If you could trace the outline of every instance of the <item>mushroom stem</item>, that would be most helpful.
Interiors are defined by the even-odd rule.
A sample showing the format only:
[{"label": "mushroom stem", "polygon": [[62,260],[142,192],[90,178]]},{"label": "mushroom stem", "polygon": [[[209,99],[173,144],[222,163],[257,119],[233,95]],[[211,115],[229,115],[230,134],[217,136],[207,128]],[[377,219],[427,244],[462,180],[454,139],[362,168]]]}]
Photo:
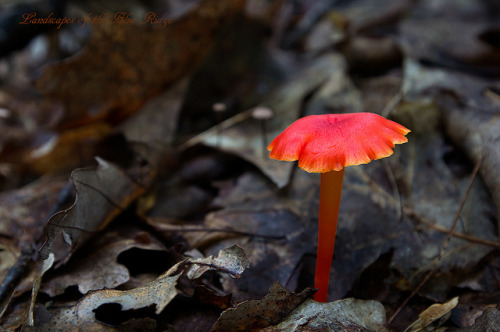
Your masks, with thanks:
[{"label": "mushroom stem", "polygon": [[314,287],[319,289],[314,296],[314,300],[321,302],[327,302],[329,280],[334,250],[336,231],[341,198],[342,185],[344,174],[344,168],[339,171],[333,171],[321,173],[320,194],[319,214],[318,225],[318,244]]}]

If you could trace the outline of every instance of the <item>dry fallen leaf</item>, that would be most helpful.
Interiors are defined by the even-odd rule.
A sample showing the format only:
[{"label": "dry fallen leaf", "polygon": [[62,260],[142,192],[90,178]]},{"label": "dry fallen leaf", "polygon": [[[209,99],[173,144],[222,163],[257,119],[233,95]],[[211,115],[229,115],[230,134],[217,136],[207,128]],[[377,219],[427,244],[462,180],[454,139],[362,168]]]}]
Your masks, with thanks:
[{"label": "dry fallen leaf", "polygon": [[88,239],[95,232],[103,229],[116,216],[145,191],[145,187],[150,179],[147,171],[144,178],[136,179],[143,182],[139,184],[133,180],[122,170],[115,165],[97,157],[98,169],[77,169],[72,174],[72,179],[77,193],[75,201],[71,207],[57,213],[50,218],[46,227],[47,241],[40,250],[42,257],[46,258],[53,249],[53,244],[62,235],[67,245],[54,252],[57,262],[68,260],[71,253]]},{"label": "dry fallen leaf", "polygon": [[179,293],[175,286],[178,280],[186,271],[188,278],[197,278],[209,270],[215,270],[229,274],[233,277],[238,277],[248,265],[244,251],[240,247],[235,246],[221,251],[217,257],[209,257],[205,259],[187,259],[179,262],[153,281],[143,286],[124,291],[104,289],[90,292],[80,300],[74,306],[55,308],[51,320],[39,327],[43,329],[57,328],[60,323],[64,326],[80,326],[84,324],[91,324],[99,321],[95,314],[97,309],[103,305],[114,303],[120,305],[121,311],[144,308],[156,304],[155,314],[160,314],[163,310],[174,298]]},{"label": "dry fallen leaf", "polygon": [[95,316],[95,310],[104,304],[111,303],[115,303],[119,304],[122,310],[128,310],[141,308],[156,304],[156,309],[155,311],[158,315],[172,299],[176,296],[177,292],[175,285],[181,274],[171,276],[167,273],[145,286],[126,291],[110,290],[102,290],[91,292],[81,300],[74,306],[69,308],[62,308],[56,311],[50,321],[40,327],[46,329],[50,327],[57,328],[59,324],[77,326],[88,323],[98,322]]},{"label": "dry fallen leaf", "polygon": [[434,304],[421,313],[419,314],[419,318],[408,327],[405,331],[415,332],[422,331],[427,327],[432,324],[440,318],[440,325],[449,318],[450,312],[453,309],[457,306],[459,298],[455,297],[444,304]]},{"label": "dry fallen leaf", "polygon": [[29,312],[28,315],[28,323],[29,327],[34,325],[34,321],[33,312],[35,306],[38,293],[39,292],[43,276],[52,266],[54,262],[54,255],[51,253],[47,259],[43,261],[42,269],[39,274],[36,278],[33,284],[32,294]]},{"label": "dry fallen leaf", "polygon": [[205,258],[195,259],[190,259],[186,261],[186,264],[192,265],[186,273],[186,276],[190,279],[196,279],[208,271],[215,270],[223,272],[233,278],[240,278],[244,270],[250,266],[250,264],[243,249],[236,245],[234,246],[220,251],[217,257],[211,256]]},{"label": "dry fallen leaf", "polygon": [[107,118],[112,111],[119,110],[122,117],[128,113],[136,111],[148,98],[157,93],[167,85],[184,76],[197,66],[210,49],[214,41],[216,32],[225,22],[242,9],[243,1],[224,1],[204,0],[194,10],[162,29],[146,24],[113,24],[111,18],[107,17],[103,24],[93,25],[93,33],[84,50],[73,57],[59,63],[47,67],[37,82],[37,86],[45,93],[64,102],[66,109],[66,125],[73,126],[78,123]]},{"label": "dry fallen leaf", "polygon": [[236,308],[229,309],[223,312],[220,317],[211,330],[212,332],[235,331],[257,331],[263,328],[279,323],[283,317],[287,315],[291,312],[305,300],[313,294],[313,289],[307,289],[298,294],[292,293],[283,287],[279,283],[275,283],[269,290],[268,294],[261,300],[252,300],[239,303]]},{"label": "dry fallen leaf", "polygon": [[333,331],[337,332],[364,331],[372,331],[383,332],[388,330],[385,327],[385,311],[383,305],[376,301],[348,298],[342,300],[326,303],[320,303],[310,299],[304,302],[278,324],[261,330],[264,332],[293,331]]},{"label": "dry fallen leaf", "polygon": [[[43,284],[42,291],[52,297],[62,294],[69,286],[78,286],[78,290],[81,294],[85,294],[92,290],[106,289],[113,289],[129,281],[131,272],[126,267],[118,261],[118,257],[123,253],[133,248],[145,250],[150,253],[159,252],[165,252],[166,249],[162,243],[149,234],[139,229],[128,227],[123,225],[118,229],[114,228],[95,238],[90,245],[90,248],[96,248],[81,259],[75,261],[71,260],[64,266],[53,272],[50,277],[45,279]],[[157,266],[161,266],[166,265],[162,262],[157,262]]]},{"label": "dry fallen leaf", "polygon": [[5,237],[12,238],[19,251],[22,244],[28,243],[34,247],[43,235],[43,226],[47,219],[54,205],[57,201],[60,191],[65,185],[67,181],[63,179],[52,179],[49,181],[41,179],[24,187],[18,189],[0,193],[0,217],[2,221],[0,224],[0,234]]}]

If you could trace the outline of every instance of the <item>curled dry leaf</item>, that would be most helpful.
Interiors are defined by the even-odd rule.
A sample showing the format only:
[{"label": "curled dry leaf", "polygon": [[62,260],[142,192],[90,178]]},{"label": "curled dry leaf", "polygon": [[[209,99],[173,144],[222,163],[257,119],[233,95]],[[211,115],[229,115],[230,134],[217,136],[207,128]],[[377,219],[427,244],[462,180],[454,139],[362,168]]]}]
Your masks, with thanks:
[{"label": "curled dry leaf", "polygon": [[[450,311],[456,307],[460,298],[456,297],[445,303],[441,304],[434,304],[432,305],[420,314],[418,319],[409,326],[405,331],[415,332],[424,330],[427,327],[432,324],[439,319],[445,318],[443,319],[445,320],[449,318]],[[440,320],[440,324],[441,323],[445,322]]]},{"label": "curled dry leaf", "polygon": [[91,322],[97,322],[94,311],[102,305],[109,303],[116,303],[120,305],[122,310],[140,309],[155,304],[157,309],[155,311],[158,315],[177,294],[175,285],[181,274],[171,276],[166,273],[159,278],[145,286],[126,291],[110,290],[102,290],[92,292],[86,296],[74,306],[69,308],[59,309],[48,323],[44,324],[41,328],[47,329],[51,327],[57,328],[61,323],[65,326],[77,326]]},{"label": "curled dry leaf", "polygon": [[36,302],[36,300],[41,284],[43,276],[52,266],[54,262],[54,255],[50,252],[48,259],[44,260],[42,267],[42,269],[39,274],[36,278],[33,284],[32,294],[29,312],[28,315],[28,323],[31,327],[32,326],[34,325],[34,321],[33,312]]},{"label": "curled dry leaf", "polygon": [[57,213],[50,218],[46,227],[47,237],[46,244],[39,250],[42,257],[46,258],[53,249],[54,242],[62,235],[69,246],[65,246],[63,250],[55,252],[56,262],[68,259],[72,252],[87,240],[94,233],[102,229],[131,203],[145,191],[145,187],[150,179],[147,173],[145,178],[139,179],[143,184],[136,183],[122,170],[115,165],[100,158],[96,158],[99,165],[96,169],[78,169],[73,172],[71,177],[76,191],[76,199],[71,207]]},{"label": "curled dry leaf", "polygon": [[187,277],[190,279],[197,279],[207,271],[216,270],[227,274],[233,278],[240,278],[244,270],[250,266],[250,264],[246,256],[245,252],[240,246],[235,245],[231,247],[220,251],[217,257],[211,256],[199,259],[187,259],[186,264],[192,265],[187,272]]},{"label": "curled dry leaf", "polygon": [[256,331],[261,329],[278,323],[298,306],[315,292],[309,288],[297,294],[291,292],[276,282],[269,290],[268,294],[261,300],[252,300],[243,302],[237,305],[237,307],[229,309],[223,312],[220,317],[212,328],[211,332],[236,331]]}]

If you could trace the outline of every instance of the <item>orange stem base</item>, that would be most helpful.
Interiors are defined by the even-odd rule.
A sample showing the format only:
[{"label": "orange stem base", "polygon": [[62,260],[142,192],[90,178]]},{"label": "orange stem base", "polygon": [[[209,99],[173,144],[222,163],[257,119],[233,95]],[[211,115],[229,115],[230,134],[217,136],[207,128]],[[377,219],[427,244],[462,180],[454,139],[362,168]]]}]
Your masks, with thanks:
[{"label": "orange stem base", "polygon": [[314,296],[314,300],[321,302],[327,302],[330,273],[334,251],[336,231],[341,198],[342,185],[344,174],[344,169],[337,171],[333,171],[321,174],[319,214],[318,223],[318,244],[314,287],[319,289]]}]

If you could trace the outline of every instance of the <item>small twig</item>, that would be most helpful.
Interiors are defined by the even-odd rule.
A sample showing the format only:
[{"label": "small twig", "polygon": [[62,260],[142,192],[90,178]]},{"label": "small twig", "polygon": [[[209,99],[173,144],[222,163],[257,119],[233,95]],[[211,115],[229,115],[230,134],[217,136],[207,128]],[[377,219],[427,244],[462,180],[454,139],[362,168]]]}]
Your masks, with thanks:
[{"label": "small twig", "polygon": [[216,126],[209,129],[191,138],[183,143],[179,147],[179,151],[184,151],[191,147],[196,145],[204,141],[208,137],[214,136],[226,129],[230,127],[251,117],[252,115],[253,109],[250,109],[236,115],[220,123]]},{"label": "small twig", "polygon": [[394,173],[388,162],[384,159],[383,158],[382,162],[390,183],[393,190],[394,199],[397,205],[397,216],[398,220],[401,220],[403,211],[402,197],[401,196],[398,184],[394,175]]},{"label": "small twig", "polygon": [[34,250],[30,245],[26,244],[23,248],[21,254],[18,258],[16,262],[7,272],[4,279],[0,285],[0,316],[3,316],[12,295],[19,282],[24,275],[27,271],[29,266],[32,261],[32,257]]},{"label": "small twig", "polygon": [[[417,214],[416,212],[409,208],[404,208],[405,215],[418,219],[418,222],[422,223],[431,228],[442,233],[449,234],[449,229],[441,226]],[[489,246],[497,248],[500,248],[500,242],[498,242],[487,240],[461,233],[456,232],[452,232],[451,236],[463,239],[473,243]]]},{"label": "small twig", "polygon": [[[31,245],[26,243],[22,248],[21,253],[16,262],[7,272],[5,277],[0,284],[0,316],[2,316],[7,306],[11,296],[23,276],[28,270],[33,261],[32,258],[34,253],[34,249]],[[71,191],[73,187],[72,182],[69,180],[61,190],[58,196],[57,200],[48,214],[48,218],[49,218],[60,210],[64,206],[71,195]]]},{"label": "small twig", "polygon": [[465,205],[468,196],[472,188],[473,182],[476,176],[481,164],[481,158],[475,166],[470,177],[466,190],[462,198],[458,209],[453,221],[452,225],[448,231],[438,256],[435,262],[433,267],[426,275],[423,279],[412,292],[395,311],[388,321],[387,325],[391,324],[395,318],[406,305],[421,289],[425,285],[437,268],[437,266],[441,259],[449,244],[455,228],[460,218],[460,215]]},{"label": "small twig", "polygon": [[201,226],[187,226],[165,225],[166,224],[160,225],[157,224],[156,226],[160,231],[165,232],[181,232],[185,233],[190,232],[204,232],[211,233],[215,232],[230,233],[238,235],[256,237],[271,239],[276,240],[285,240],[287,237],[284,235],[275,235],[257,234],[249,232],[239,231],[228,228],[212,228]]},{"label": "small twig", "polygon": [[392,97],[386,105],[382,112],[381,113],[382,116],[387,118],[390,114],[402,100],[404,96],[403,92],[401,91],[400,91]]}]

